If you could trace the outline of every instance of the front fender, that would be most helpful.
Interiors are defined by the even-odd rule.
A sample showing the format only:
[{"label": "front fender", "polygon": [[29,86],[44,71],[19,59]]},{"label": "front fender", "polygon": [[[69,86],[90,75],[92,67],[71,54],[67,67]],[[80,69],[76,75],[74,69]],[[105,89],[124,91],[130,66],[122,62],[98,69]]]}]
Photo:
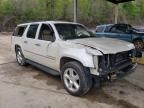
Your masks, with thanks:
[{"label": "front fender", "polygon": [[66,57],[74,59],[78,61],[82,64],[84,65],[82,66],[94,68],[93,56],[89,54],[83,49],[68,49],[70,50],[66,50],[60,54],[59,59],[59,64],[61,59],[61,58]]}]

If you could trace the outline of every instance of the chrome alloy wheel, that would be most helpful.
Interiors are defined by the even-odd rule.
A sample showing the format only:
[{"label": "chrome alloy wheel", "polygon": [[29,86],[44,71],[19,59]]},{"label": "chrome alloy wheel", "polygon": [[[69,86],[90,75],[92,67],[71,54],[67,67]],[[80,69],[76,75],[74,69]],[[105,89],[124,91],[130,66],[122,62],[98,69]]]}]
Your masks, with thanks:
[{"label": "chrome alloy wheel", "polygon": [[17,60],[19,64],[21,64],[23,60],[23,57],[20,51],[17,51]]},{"label": "chrome alloy wheel", "polygon": [[72,68],[67,68],[64,72],[64,82],[66,86],[70,91],[75,92],[79,90],[80,86],[80,79],[78,73]]}]

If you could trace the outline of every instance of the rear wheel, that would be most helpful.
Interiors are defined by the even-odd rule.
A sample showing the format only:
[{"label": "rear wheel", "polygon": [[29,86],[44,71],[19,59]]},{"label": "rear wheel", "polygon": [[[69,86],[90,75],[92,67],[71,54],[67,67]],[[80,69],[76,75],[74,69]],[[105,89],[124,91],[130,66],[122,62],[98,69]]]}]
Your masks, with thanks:
[{"label": "rear wheel", "polygon": [[27,64],[23,54],[21,48],[17,48],[16,51],[16,55],[17,63],[22,66],[25,66]]},{"label": "rear wheel", "polygon": [[65,88],[71,95],[76,96],[81,96],[85,94],[89,91],[92,86],[92,77],[89,71],[90,70],[86,68],[81,65],[80,63],[73,61],[74,62],[69,62],[65,64],[62,68],[62,80]]},{"label": "rear wheel", "polygon": [[144,42],[141,40],[136,40],[135,39],[134,44],[137,49],[144,50]]}]

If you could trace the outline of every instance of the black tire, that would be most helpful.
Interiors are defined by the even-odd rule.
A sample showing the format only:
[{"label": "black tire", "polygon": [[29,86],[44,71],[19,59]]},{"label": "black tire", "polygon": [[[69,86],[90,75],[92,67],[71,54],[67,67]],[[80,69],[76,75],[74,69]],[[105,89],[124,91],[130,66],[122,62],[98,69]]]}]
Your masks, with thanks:
[{"label": "black tire", "polygon": [[[64,87],[67,91],[69,93],[74,96],[81,96],[86,94],[92,87],[92,74],[91,76],[90,72],[88,68],[86,68],[79,63],[75,61],[71,61],[73,62],[69,62],[65,64],[64,63],[64,67],[63,65],[61,72],[63,73],[61,75],[64,86]],[[65,82],[64,79],[64,73],[66,70],[67,69],[68,69],[71,68],[75,70],[78,75],[80,80],[79,81],[79,89],[76,91],[72,91],[67,87]]]},{"label": "black tire", "polygon": [[[21,66],[26,66],[27,65],[26,60],[22,52],[21,48],[17,47],[19,48],[16,48],[16,57],[17,63]],[[18,58],[19,54],[21,54],[21,59],[22,57],[21,63]]]},{"label": "black tire", "polygon": [[142,50],[140,51],[144,50],[144,42],[142,40],[138,39],[139,40],[136,40],[133,42],[136,48]]}]

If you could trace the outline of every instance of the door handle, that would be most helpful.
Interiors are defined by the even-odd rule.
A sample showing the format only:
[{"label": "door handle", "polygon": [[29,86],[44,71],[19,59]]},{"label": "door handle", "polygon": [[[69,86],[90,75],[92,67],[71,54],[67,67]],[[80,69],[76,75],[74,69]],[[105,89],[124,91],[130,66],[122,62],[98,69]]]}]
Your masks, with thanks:
[{"label": "door handle", "polygon": [[37,46],[41,46],[41,45],[37,43],[38,44],[34,44]]},{"label": "door handle", "polygon": [[29,41],[24,41],[25,44],[29,43],[27,42]]}]

